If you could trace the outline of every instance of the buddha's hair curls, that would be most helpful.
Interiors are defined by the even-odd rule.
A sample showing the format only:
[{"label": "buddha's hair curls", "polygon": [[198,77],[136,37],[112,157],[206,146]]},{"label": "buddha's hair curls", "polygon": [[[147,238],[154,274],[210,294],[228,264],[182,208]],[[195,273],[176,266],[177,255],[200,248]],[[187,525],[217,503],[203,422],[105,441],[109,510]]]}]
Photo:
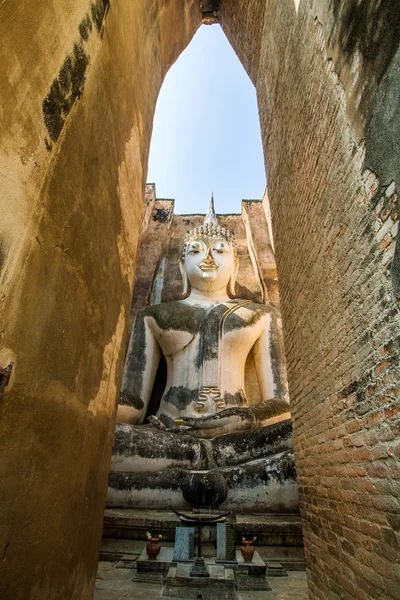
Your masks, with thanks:
[{"label": "buddha's hair curls", "polygon": [[181,258],[183,261],[186,255],[186,250],[189,243],[195,237],[203,235],[212,238],[221,237],[225,238],[227,242],[231,244],[233,251],[234,256],[236,260],[237,252],[235,238],[234,234],[229,229],[222,227],[216,223],[206,223],[189,231],[188,231],[185,237],[181,255]]}]

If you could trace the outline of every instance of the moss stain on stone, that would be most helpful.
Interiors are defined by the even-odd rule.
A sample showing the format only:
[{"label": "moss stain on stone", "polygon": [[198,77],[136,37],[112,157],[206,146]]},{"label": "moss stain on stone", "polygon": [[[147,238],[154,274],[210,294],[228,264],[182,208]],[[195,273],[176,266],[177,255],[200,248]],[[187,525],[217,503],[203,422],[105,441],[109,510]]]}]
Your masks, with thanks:
[{"label": "moss stain on stone", "polygon": [[[81,22],[78,28],[80,37],[80,41],[74,44],[72,53],[66,57],[57,77],[53,82],[47,95],[43,101],[42,106],[44,121],[51,141],[45,139],[46,150],[51,151],[53,142],[57,141],[63,128],[66,119],[74,103],[83,93],[87,67],[89,63],[89,58],[85,52],[83,43],[88,41],[93,27],[88,13]],[[91,5],[91,14],[98,33],[101,33],[103,21],[110,5],[109,0],[97,0],[97,2]]]},{"label": "moss stain on stone", "polygon": [[[143,381],[143,376],[146,366],[146,328],[144,318],[146,313],[143,309],[137,314],[126,362],[122,393],[123,393],[122,404],[133,406],[139,409],[139,400],[141,397]],[[140,349],[140,352],[131,352],[131,348],[136,349]],[[142,405],[141,408],[145,405],[141,399]]]},{"label": "moss stain on stone", "polygon": [[[189,405],[197,400],[199,396],[199,389],[189,389],[183,386],[171,386],[163,397],[163,402],[171,404],[180,410],[185,410]],[[159,419],[164,420],[164,416],[165,415],[161,414]]]},{"label": "moss stain on stone", "polygon": [[71,71],[72,100],[72,104],[75,99],[80,97],[82,93],[85,79],[86,70],[89,63],[89,59],[85,53],[82,44],[74,44],[74,58],[73,65]]},{"label": "moss stain on stone", "polygon": [[98,32],[101,33],[102,26],[104,18],[109,8],[110,4],[110,0],[97,0],[97,2],[91,5],[91,12],[92,18]]},{"label": "moss stain on stone", "polygon": [[0,239],[0,273],[2,269],[5,262],[5,253],[3,247],[2,241]]},{"label": "moss stain on stone", "polygon": [[[51,140],[56,141],[60,134],[65,121],[63,116],[65,109],[65,101],[60,89],[59,80],[54,80],[48,94],[44,100],[42,106],[44,121]],[[48,143],[47,143],[47,148],[52,146]]]},{"label": "moss stain on stone", "polygon": [[[340,50],[340,57],[337,65],[339,72],[345,63],[351,65],[358,53],[362,61],[362,69],[367,77],[372,74],[374,79],[379,83],[392,61],[399,43],[400,31],[400,13],[397,0],[390,0],[378,3],[373,0],[367,0],[361,3],[357,0],[350,0],[344,3],[340,0],[332,0],[333,14],[337,25],[330,42],[337,45]],[[360,108],[363,113],[366,108],[371,94],[371,85],[362,90],[365,74],[358,83],[358,87],[362,95],[360,99]]]},{"label": "moss stain on stone", "polygon": [[207,312],[205,308],[194,306],[188,306],[185,302],[177,301],[172,301],[158,305],[150,305],[144,309],[145,314],[153,317],[161,329],[166,330],[185,331],[194,335],[198,333],[202,322]]},{"label": "moss stain on stone", "polygon": [[[73,50],[72,56],[67,56],[60,70],[58,78],[53,81],[49,92],[43,102],[42,107],[44,119],[50,138],[53,142],[57,141],[64,125],[66,119],[74,103],[82,94],[84,86],[86,71],[89,62],[89,58],[85,53],[82,44],[75,44]],[[46,146],[49,147],[48,141]]]},{"label": "moss stain on stone", "polygon": [[166,223],[170,219],[172,215],[171,211],[168,210],[164,208],[159,208],[154,210],[152,217],[153,221],[156,221],[160,223]]},{"label": "moss stain on stone", "polygon": [[82,39],[82,40],[87,41],[92,30],[92,23],[90,19],[89,15],[86,15],[84,19],[81,22],[79,26],[79,32]]}]

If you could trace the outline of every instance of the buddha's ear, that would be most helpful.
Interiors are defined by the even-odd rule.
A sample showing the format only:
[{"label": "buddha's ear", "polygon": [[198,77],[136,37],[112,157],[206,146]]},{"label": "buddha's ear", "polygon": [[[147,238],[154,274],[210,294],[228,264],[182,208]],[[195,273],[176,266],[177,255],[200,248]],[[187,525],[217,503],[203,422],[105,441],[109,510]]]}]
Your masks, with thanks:
[{"label": "buddha's ear", "polygon": [[182,296],[185,296],[188,292],[188,280],[186,272],[185,267],[184,259],[181,258],[179,261],[179,265],[182,278],[183,286]]},{"label": "buddha's ear", "polygon": [[235,297],[236,295],[235,288],[236,282],[239,266],[239,261],[240,260],[236,259],[234,265],[234,270],[228,284],[228,290],[231,295],[231,296]]}]

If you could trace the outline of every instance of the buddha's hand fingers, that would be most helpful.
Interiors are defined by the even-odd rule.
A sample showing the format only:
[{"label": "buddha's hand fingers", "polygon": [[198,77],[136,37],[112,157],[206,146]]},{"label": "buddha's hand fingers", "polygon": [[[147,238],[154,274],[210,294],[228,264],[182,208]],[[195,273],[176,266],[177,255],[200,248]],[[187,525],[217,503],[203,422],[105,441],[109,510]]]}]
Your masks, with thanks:
[{"label": "buddha's hand fingers", "polygon": [[228,424],[222,427],[208,428],[192,428],[188,433],[193,437],[203,439],[211,439],[225,434],[232,433],[236,431],[234,424]]},{"label": "buddha's hand fingers", "polygon": [[165,431],[166,429],[166,427],[164,423],[157,417],[153,415],[151,415],[148,417],[148,421],[158,429],[161,430]]},{"label": "buddha's hand fingers", "polygon": [[191,432],[193,428],[191,426],[185,425],[176,425],[175,427],[168,430],[169,431],[181,433],[191,433]]},{"label": "buddha's hand fingers", "polygon": [[203,417],[182,417],[174,421],[175,425],[184,426],[189,427],[195,429],[199,429],[206,428],[206,429],[223,426],[225,424],[226,418],[223,422],[220,418],[216,420],[216,414],[211,416]]},{"label": "buddha's hand fingers", "polygon": [[231,424],[235,424],[233,428],[237,428],[237,424],[253,420],[254,418],[248,409],[242,408],[231,408],[219,412],[213,415],[201,417],[182,417],[173,421],[177,425],[184,425],[189,426],[195,429],[202,429],[221,428],[229,426]]}]

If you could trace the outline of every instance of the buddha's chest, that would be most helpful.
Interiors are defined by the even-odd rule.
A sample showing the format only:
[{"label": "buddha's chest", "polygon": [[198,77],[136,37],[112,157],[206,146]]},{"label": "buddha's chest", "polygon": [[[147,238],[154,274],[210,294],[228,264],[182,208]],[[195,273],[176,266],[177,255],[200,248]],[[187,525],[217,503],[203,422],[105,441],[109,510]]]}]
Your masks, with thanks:
[{"label": "buddha's chest", "polygon": [[152,317],[149,322],[150,327],[160,346],[163,353],[167,358],[180,357],[189,361],[193,358],[198,365],[204,361],[222,357],[222,354],[231,354],[237,352],[242,355],[248,353],[262,332],[265,325],[266,315],[260,315],[244,307],[234,311],[224,310],[212,311],[197,323],[188,330],[174,327],[174,323],[160,323]]}]

